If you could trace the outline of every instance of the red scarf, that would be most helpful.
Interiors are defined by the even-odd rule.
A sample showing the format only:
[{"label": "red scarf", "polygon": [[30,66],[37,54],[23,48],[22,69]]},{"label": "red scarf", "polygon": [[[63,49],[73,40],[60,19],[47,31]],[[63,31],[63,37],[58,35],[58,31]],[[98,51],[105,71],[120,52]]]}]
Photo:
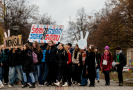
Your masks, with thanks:
[{"label": "red scarf", "polygon": [[104,60],[107,60],[107,58],[109,54],[109,52],[104,52]]}]

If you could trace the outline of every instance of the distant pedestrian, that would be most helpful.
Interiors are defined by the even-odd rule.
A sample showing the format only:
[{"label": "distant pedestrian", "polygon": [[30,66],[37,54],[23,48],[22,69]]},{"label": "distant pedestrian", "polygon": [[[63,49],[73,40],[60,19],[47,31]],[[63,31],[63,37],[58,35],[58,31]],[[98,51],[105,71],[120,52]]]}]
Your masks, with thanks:
[{"label": "distant pedestrian", "polygon": [[106,83],[105,84],[106,86],[110,85],[110,78],[109,74],[112,68],[113,57],[112,56],[111,52],[109,50],[109,46],[107,46],[104,48],[104,52],[101,58],[100,66],[102,71],[103,71],[104,75],[105,75],[105,79]]},{"label": "distant pedestrian", "polygon": [[123,77],[122,72],[123,68],[126,64],[126,59],[124,53],[122,51],[120,46],[117,46],[116,49],[116,55],[115,53],[116,59],[115,60],[117,63],[116,67],[117,67],[118,76],[119,82],[119,86],[123,86]]}]

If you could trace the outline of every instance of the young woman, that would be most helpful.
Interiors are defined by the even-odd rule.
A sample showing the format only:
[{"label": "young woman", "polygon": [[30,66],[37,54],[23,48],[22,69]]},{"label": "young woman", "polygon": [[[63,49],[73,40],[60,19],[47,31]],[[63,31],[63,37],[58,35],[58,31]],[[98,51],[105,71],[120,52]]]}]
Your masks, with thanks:
[{"label": "young woman", "polygon": [[68,86],[67,81],[67,76],[66,72],[67,68],[68,54],[67,53],[64,49],[64,45],[63,44],[59,44],[59,50],[57,52],[57,60],[59,69],[59,73],[58,82],[53,84],[57,85],[55,86],[60,86],[60,84],[61,78],[65,83],[65,84],[61,86]]},{"label": "young woman", "polygon": [[101,56],[99,52],[97,47],[95,47],[95,53],[96,57],[95,57],[97,62],[96,67],[96,79],[99,84],[100,81],[100,77],[99,72],[100,66]]},{"label": "young woman", "polygon": [[[27,79],[29,75],[31,78],[32,84],[33,85],[28,88],[35,88],[35,79],[33,73],[35,71],[33,61],[32,52],[29,45],[28,44],[27,42],[24,46],[24,51],[22,52],[23,54],[23,76],[25,84],[24,85],[22,88],[28,87],[27,80],[29,79]],[[22,49],[23,51],[23,48]]]},{"label": "young woman", "polygon": [[80,62],[79,61],[80,51],[80,47],[79,49],[78,44],[76,44],[75,49],[73,53],[72,61],[73,65],[73,78],[76,85],[78,81],[78,70]]},{"label": "young woman", "polygon": [[57,66],[58,68],[57,64],[56,55],[57,49],[54,45],[54,43],[51,39],[48,43],[48,46],[47,46],[45,59],[49,69],[47,80],[47,86],[48,86],[56,82],[57,74]]},{"label": "young woman", "polygon": [[94,45],[90,45],[88,49],[88,51],[86,55],[85,66],[86,64],[86,74],[88,77],[90,81],[90,83],[89,87],[94,87],[95,85],[96,69],[95,66],[95,56]]},{"label": "young woman", "polygon": [[71,73],[72,65],[71,54],[68,49],[68,46],[66,45],[64,45],[64,48],[68,55],[67,68],[66,72],[67,76],[68,85],[71,86],[71,77],[72,71]]},{"label": "young woman", "polygon": [[101,58],[100,67],[103,72],[105,76],[106,85],[105,83],[106,86],[110,85],[110,78],[109,73],[112,68],[112,62],[113,60],[112,55],[109,50],[109,46],[107,46],[104,48],[104,52]]},{"label": "young woman", "polygon": [[[43,68],[41,62],[43,58],[42,50],[37,42],[37,41],[35,41],[33,42],[33,46],[32,49],[34,51],[34,53],[36,53],[37,54],[38,63],[35,64],[35,69],[36,71],[35,71],[35,77],[37,82],[37,79],[38,79],[39,82],[39,86],[43,86],[43,80],[42,80],[42,77],[43,77]],[[37,78],[38,77],[38,78]]]}]

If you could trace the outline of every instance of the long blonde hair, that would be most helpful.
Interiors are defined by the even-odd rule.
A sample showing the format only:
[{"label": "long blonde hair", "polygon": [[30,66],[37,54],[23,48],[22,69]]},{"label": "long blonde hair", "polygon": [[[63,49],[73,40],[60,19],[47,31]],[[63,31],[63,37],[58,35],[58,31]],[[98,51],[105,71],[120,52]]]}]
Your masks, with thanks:
[{"label": "long blonde hair", "polygon": [[64,45],[64,48],[67,53],[70,53],[68,49],[67,45]]}]

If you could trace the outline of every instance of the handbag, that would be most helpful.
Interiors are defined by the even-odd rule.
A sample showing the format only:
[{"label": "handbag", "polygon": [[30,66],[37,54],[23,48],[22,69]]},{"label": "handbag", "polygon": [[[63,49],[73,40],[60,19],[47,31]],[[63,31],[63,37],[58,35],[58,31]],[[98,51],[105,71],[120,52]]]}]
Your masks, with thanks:
[{"label": "handbag", "polygon": [[107,65],[107,60],[103,60],[103,65]]}]

